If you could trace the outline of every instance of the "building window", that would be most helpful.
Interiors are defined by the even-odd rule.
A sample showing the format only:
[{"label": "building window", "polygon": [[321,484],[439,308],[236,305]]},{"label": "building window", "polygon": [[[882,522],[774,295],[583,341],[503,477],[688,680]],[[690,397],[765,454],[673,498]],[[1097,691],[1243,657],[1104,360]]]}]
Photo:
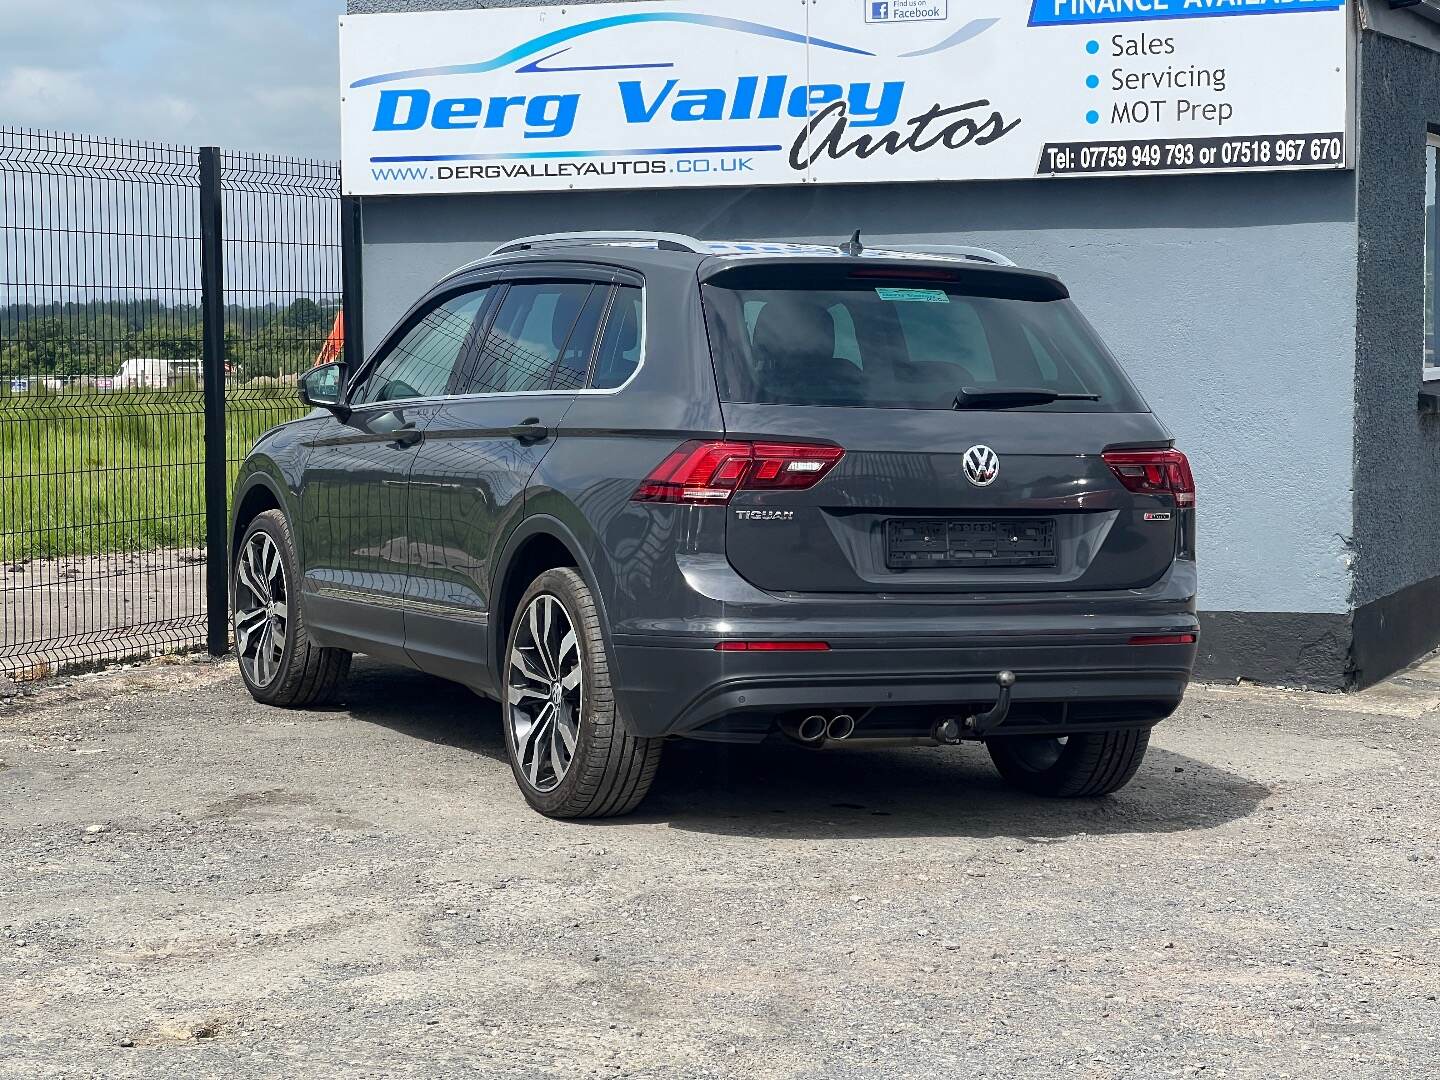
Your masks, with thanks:
[{"label": "building window", "polygon": [[1424,356],[1425,376],[1427,380],[1440,379],[1440,135],[1431,134],[1426,147],[1424,321]]}]

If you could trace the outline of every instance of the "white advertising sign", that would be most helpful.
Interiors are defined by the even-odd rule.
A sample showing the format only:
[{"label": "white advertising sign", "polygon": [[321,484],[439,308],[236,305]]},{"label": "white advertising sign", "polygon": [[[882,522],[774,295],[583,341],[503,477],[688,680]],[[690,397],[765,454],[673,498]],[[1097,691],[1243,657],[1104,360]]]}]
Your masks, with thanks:
[{"label": "white advertising sign", "polygon": [[1347,167],[1350,152],[1351,14],[1347,0],[669,0],[646,2],[357,16],[340,20],[344,189],[351,194],[490,192],[955,180]]}]

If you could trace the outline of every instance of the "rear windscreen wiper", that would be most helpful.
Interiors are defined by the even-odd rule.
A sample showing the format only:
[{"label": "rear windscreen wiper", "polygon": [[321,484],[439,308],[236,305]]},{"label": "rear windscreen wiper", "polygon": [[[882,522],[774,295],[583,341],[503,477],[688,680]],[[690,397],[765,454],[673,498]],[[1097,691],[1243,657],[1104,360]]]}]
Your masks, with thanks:
[{"label": "rear windscreen wiper", "polygon": [[1000,388],[982,389],[967,387],[961,389],[954,400],[953,408],[957,410],[976,409],[1003,409],[1047,404],[1057,401],[1100,401],[1100,395],[1091,393],[1066,393],[1040,388]]}]

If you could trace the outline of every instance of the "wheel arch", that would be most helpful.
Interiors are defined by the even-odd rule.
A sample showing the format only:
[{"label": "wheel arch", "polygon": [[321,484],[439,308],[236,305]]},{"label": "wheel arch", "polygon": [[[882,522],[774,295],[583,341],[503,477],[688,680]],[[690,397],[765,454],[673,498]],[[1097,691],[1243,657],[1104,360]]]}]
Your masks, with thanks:
[{"label": "wheel arch", "polygon": [[598,586],[596,575],[582,545],[571,529],[558,519],[545,515],[535,515],[524,520],[507,542],[492,583],[491,626],[491,662],[498,684],[504,677],[504,654],[515,612],[526,589],[543,571],[563,567],[574,569],[588,586],[601,615],[601,628],[607,649],[611,654],[609,623],[605,598]]},{"label": "wheel arch", "polygon": [[263,473],[254,473],[236,489],[231,525],[229,561],[233,564],[241,540],[246,529],[260,514],[270,510],[286,511],[286,503],[271,479]]}]

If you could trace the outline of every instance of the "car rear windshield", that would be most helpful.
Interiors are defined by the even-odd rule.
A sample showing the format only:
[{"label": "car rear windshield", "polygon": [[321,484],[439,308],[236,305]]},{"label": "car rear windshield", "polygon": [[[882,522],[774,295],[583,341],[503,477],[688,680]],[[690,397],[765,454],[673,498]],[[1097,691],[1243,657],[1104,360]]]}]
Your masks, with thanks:
[{"label": "car rear windshield", "polygon": [[902,270],[769,265],[731,269],[711,277],[703,286],[707,326],[722,400],[739,403],[936,410],[952,409],[961,390],[995,391],[1022,388],[1085,397],[1024,406],[1024,410],[1130,412],[1146,410],[1133,387],[1059,285],[1047,278],[973,270],[906,272]]}]

